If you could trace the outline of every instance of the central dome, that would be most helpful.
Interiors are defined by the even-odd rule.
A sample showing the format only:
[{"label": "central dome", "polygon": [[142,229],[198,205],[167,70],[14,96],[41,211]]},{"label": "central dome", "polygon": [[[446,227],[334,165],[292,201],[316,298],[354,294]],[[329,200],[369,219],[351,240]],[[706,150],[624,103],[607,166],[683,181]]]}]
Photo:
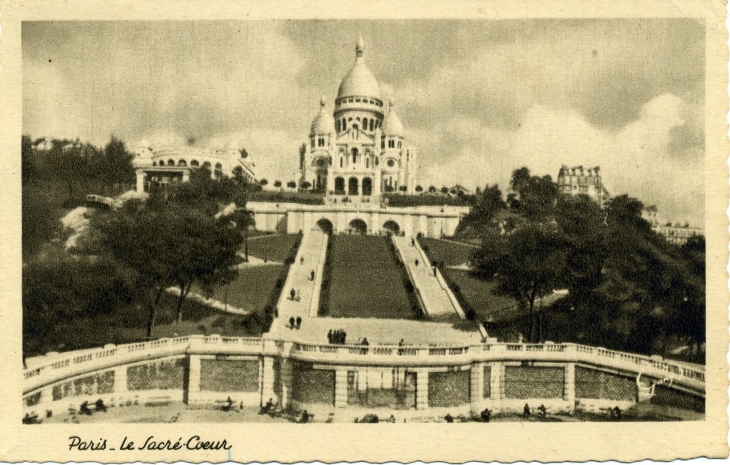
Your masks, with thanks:
[{"label": "central dome", "polygon": [[338,98],[359,96],[364,97],[371,97],[380,100],[380,90],[378,82],[370,70],[365,63],[363,55],[364,45],[362,38],[359,37],[356,47],[356,61],[354,65],[348,73],[343,79],[339,87]]}]

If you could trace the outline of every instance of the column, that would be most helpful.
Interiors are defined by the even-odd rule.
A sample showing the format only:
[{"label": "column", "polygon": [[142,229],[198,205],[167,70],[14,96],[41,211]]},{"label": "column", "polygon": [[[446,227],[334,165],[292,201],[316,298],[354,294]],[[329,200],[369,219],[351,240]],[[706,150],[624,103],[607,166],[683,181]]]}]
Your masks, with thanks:
[{"label": "column", "polygon": [[199,355],[189,355],[189,370],[187,390],[187,404],[195,403],[198,397],[197,393],[200,393],[201,369],[201,359]]},{"label": "column", "polygon": [[471,374],[470,395],[471,411],[474,416],[480,412],[480,405],[482,401],[483,387],[483,365],[479,363],[472,365],[470,373]]},{"label": "column", "polygon": [[337,369],[335,375],[335,407],[340,408],[347,408],[347,369]]},{"label": "column", "polygon": [[504,377],[504,365],[499,362],[493,362],[491,366],[490,385],[490,397],[493,401],[494,410],[498,412],[501,406],[501,400],[504,396],[504,387],[503,383]]},{"label": "column", "polygon": [[567,363],[565,367],[564,394],[564,400],[568,402],[568,409],[571,414],[574,412],[576,399],[575,390],[575,363]]},{"label": "column", "polygon": [[114,394],[124,394],[128,392],[127,377],[127,366],[119,366],[114,369],[114,388],[113,390]]},{"label": "column", "polygon": [[417,371],[416,394],[416,410],[424,410],[428,409],[428,371],[424,369],[420,369]]},{"label": "column", "polygon": [[136,172],[136,190],[139,194],[144,192],[144,188],[145,172],[141,169],[137,169]]},{"label": "column", "polygon": [[292,361],[287,358],[281,358],[280,369],[281,395],[280,404],[282,409],[290,408],[291,402],[293,382]]},{"label": "column", "polygon": [[274,369],[274,357],[268,356],[263,357],[262,370],[261,404],[263,404],[271,398],[275,398],[274,387],[275,374]]}]

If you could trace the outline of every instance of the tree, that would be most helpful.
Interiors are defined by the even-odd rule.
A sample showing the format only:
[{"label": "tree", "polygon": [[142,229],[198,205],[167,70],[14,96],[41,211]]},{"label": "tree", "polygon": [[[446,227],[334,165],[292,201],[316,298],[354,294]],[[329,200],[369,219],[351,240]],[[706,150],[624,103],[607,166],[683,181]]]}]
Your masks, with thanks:
[{"label": "tree", "polygon": [[559,196],[559,190],[557,184],[552,182],[552,178],[548,175],[542,177],[536,176],[531,176],[529,170],[524,167],[514,171],[511,179],[510,186],[513,192],[508,198],[508,202],[513,210],[522,214],[530,221],[544,222],[550,220],[555,205]]},{"label": "tree", "polygon": [[430,187],[429,185],[428,192],[431,193],[435,193],[436,191],[436,187],[432,185]]},{"label": "tree", "polygon": [[264,178],[259,181],[259,184],[262,186],[266,186],[268,184],[268,180]]},{"label": "tree", "polygon": [[442,186],[441,191],[440,189],[441,193],[446,194],[450,191],[449,190],[446,186]]},{"label": "tree", "polygon": [[292,181],[291,181],[287,183],[287,187],[291,189],[296,189],[296,182]]},{"label": "tree", "polygon": [[566,258],[566,244],[561,234],[549,228],[536,225],[528,225],[508,235],[489,234],[485,238],[484,245],[474,254],[475,273],[481,278],[495,281],[497,293],[514,298],[524,307],[528,307],[531,324],[529,339],[534,340],[540,339],[534,309],[536,299],[552,293],[553,289],[559,288],[563,283]]},{"label": "tree", "polygon": [[306,181],[302,183],[301,186],[302,189],[307,190],[311,188],[312,184],[310,182]]},{"label": "tree", "polygon": [[282,182],[278,180],[276,180],[273,185],[274,185],[274,187],[278,189],[279,188],[281,188],[282,184]]},{"label": "tree", "polygon": [[399,186],[399,190],[404,193],[407,191],[407,186],[403,185],[401,186]]},{"label": "tree", "polygon": [[423,191],[423,187],[421,185],[417,185],[415,189],[416,192],[421,193]]}]

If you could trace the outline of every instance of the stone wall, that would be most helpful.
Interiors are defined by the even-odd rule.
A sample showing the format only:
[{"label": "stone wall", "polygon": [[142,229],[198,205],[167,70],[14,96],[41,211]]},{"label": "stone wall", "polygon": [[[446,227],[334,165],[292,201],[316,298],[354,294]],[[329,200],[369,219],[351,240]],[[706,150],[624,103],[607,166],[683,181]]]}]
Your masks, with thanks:
[{"label": "stone wall", "polygon": [[575,377],[575,395],[577,399],[603,399],[619,401],[637,401],[637,387],[635,379],[615,374],[600,371],[580,366],[576,366]]},{"label": "stone wall", "polygon": [[335,370],[314,370],[311,363],[294,361],[292,369],[292,396],[295,401],[308,404],[317,404],[334,405],[335,393]]},{"label": "stone wall", "polygon": [[700,397],[673,389],[667,387],[659,384],[655,389],[653,398],[652,396],[649,403],[653,404],[672,407],[704,413],[705,411],[705,400]]},{"label": "stone wall", "polygon": [[147,364],[131,366],[127,368],[127,389],[131,391],[138,390],[156,390],[183,389],[184,385],[185,370],[185,366],[187,359],[179,358],[159,361]]},{"label": "stone wall", "polygon": [[227,392],[257,392],[259,388],[259,360],[227,360],[201,359],[201,372],[200,391]]},{"label": "stone wall", "polygon": [[564,367],[505,366],[505,397],[513,399],[544,399],[563,398],[564,392]]},{"label": "stone wall", "polygon": [[428,378],[428,403],[429,407],[455,407],[470,403],[470,382],[471,370],[463,370],[465,371],[441,372],[430,372]]},{"label": "stone wall", "polygon": [[90,395],[105,394],[114,392],[114,371],[107,371],[105,372],[88,376],[54,386],[52,390],[52,399],[55,401],[69,396]]}]

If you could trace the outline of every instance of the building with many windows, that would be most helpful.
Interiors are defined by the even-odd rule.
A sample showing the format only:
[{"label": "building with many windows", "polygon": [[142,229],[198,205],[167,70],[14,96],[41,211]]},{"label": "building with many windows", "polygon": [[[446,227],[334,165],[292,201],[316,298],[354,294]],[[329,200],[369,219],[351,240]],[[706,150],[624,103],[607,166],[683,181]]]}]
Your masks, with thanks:
[{"label": "building with many windows", "polygon": [[407,143],[404,127],[395,110],[395,101],[391,98],[386,111],[378,82],[366,64],[364,56],[364,43],[361,37],[357,40],[355,64],[343,79],[334,103],[334,112],[328,111],[325,96],[320,100],[320,111],[312,122],[309,140],[300,153],[300,186],[308,184],[315,190],[325,193],[329,203],[345,202],[364,203],[379,202],[380,193],[393,192],[415,193],[417,151]]},{"label": "building with many windows", "polygon": [[581,166],[568,167],[567,165],[563,165],[560,170],[557,182],[561,193],[573,196],[581,194],[587,195],[597,202],[602,209],[606,203],[610,199],[610,195],[603,184],[600,173],[600,167],[585,168]]},{"label": "building with many windows", "polygon": [[250,183],[256,182],[255,165],[251,156],[243,149],[230,148],[218,149],[206,149],[194,147],[184,147],[166,148],[155,150],[143,141],[136,150],[133,162],[137,177],[136,188],[138,192],[148,191],[151,186],[156,185],[164,188],[169,184],[189,181],[190,171],[200,168],[209,169],[212,177],[224,175],[231,177],[239,177]]}]

